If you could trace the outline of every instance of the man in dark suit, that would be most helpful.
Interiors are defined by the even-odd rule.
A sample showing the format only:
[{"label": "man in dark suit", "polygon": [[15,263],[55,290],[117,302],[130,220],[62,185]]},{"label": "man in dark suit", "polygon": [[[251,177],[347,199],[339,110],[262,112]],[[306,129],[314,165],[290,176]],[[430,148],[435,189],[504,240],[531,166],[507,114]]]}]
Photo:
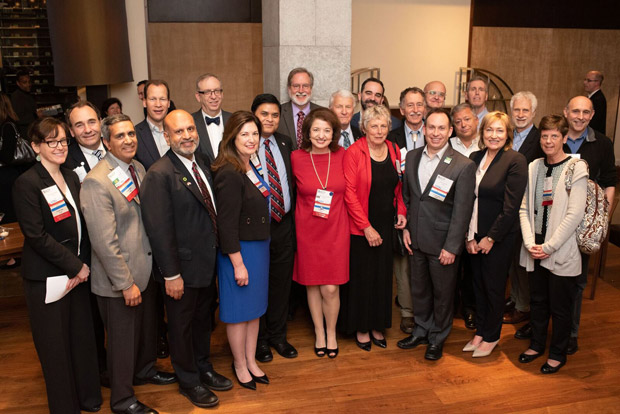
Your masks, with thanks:
[{"label": "man in dark suit", "polygon": [[355,97],[349,90],[341,89],[332,94],[329,101],[329,109],[336,114],[340,122],[341,128],[341,133],[339,141],[339,145],[346,149],[354,142],[358,140],[362,135],[361,131],[356,127],[350,124],[355,105]]},{"label": "man in dark suit", "polygon": [[170,149],[163,135],[163,121],[168,112],[170,104],[168,84],[162,80],[148,80],[144,89],[144,97],[143,104],[146,109],[147,113],[146,119],[136,125],[135,129],[137,134],[138,146],[136,154],[136,159],[142,163],[147,171],[153,163],[163,156]]},{"label": "man in dark suit", "polygon": [[101,127],[99,110],[90,101],[78,101],[69,108],[66,113],[66,119],[70,128],[71,134],[74,139],[69,146],[68,151],[68,155],[64,165],[76,172],[81,182],[83,181],[87,173],[107,154],[101,138]]},{"label": "man in dark suit", "polygon": [[[402,126],[392,129],[388,135],[387,139],[392,142],[397,144],[401,152],[402,168],[405,164],[406,154],[413,149],[424,147],[425,143],[423,128],[424,123],[423,118],[425,110],[425,95],[424,91],[417,87],[409,87],[401,92],[399,101],[400,111],[405,119]],[[396,280],[397,288],[397,296],[400,307],[401,319],[400,328],[403,332],[411,334],[414,327],[414,322],[413,305],[411,297],[409,258],[394,252],[393,259],[394,275]]]},{"label": "man in dark suit", "polygon": [[270,182],[266,159],[266,152],[271,150],[275,163],[275,172],[281,185],[284,202],[284,210],[285,214],[281,217],[272,215],[271,228],[268,304],[266,313],[261,317],[256,355],[256,359],[260,362],[270,362],[273,358],[270,345],[282,356],[286,358],[295,358],[298,354],[296,349],[286,339],[286,327],[293,270],[295,246],[295,233],[293,213],[294,209],[294,179],[292,175],[290,156],[293,145],[290,138],[276,132],[280,119],[280,103],[273,94],[261,94],[256,96],[252,104],[251,109],[261,123],[261,135],[258,155],[263,167],[262,171],[266,182]]},{"label": "man in dark suit", "polygon": [[[361,106],[361,110],[353,115],[351,121],[351,125],[360,128],[361,112],[371,106],[384,104],[385,96],[385,89],[382,81],[377,78],[372,77],[365,79],[361,86],[361,92],[358,93],[358,99]],[[391,128],[395,129],[400,127],[402,122],[398,118],[391,116],[392,123]]]},{"label": "man in dark suit", "polygon": [[221,80],[214,74],[207,73],[199,76],[196,82],[196,91],[195,95],[196,99],[200,104],[201,108],[192,114],[200,140],[198,150],[202,153],[206,155],[210,163],[214,161],[218,154],[219,145],[222,139],[225,124],[231,114],[221,109],[223,98],[223,90]]},{"label": "man in dark suit", "polygon": [[290,138],[292,142],[293,150],[297,149],[301,139],[301,127],[303,121],[310,111],[321,106],[311,102],[314,79],[313,74],[303,67],[298,67],[290,71],[287,80],[287,88],[288,94],[291,100],[281,105],[281,120],[277,129],[278,132]]},{"label": "man in dark suit", "polygon": [[412,298],[415,305],[414,310],[415,326],[412,335],[398,342],[400,348],[409,349],[428,342],[425,359],[437,360],[442,357],[443,344],[452,329],[453,304],[458,264],[457,258],[464,246],[466,230],[470,221],[474,202],[475,164],[452,148],[447,141],[452,131],[449,114],[443,108],[429,111],[424,128],[427,145],[407,153],[403,187],[403,197],[407,210],[407,228],[404,232],[405,245],[413,256],[411,260],[411,276]]},{"label": "man in dark suit", "polygon": [[145,174],[144,166],[133,159],[137,143],[135,130],[130,118],[122,113],[105,119],[102,124],[104,142],[108,150],[106,157],[94,167],[83,182],[81,191],[82,211],[88,228],[92,247],[91,290],[95,294],[107,333],[108,369],[111,384],[110,405],[112,412],[125,414],[146,413],[158,413],[137,400],[132,385],[151,383],[159,385],[166,385],[178,381],[174,374],[160,372],[155,369],[156,351],[156,323],[154,315],[156,285],[151,277],[152,263],[151,247],[143,225],[139,191],[139,185]]},{"label": "man in dark suit", "polygon": [[[513,95],[510,102],[511,116],[514,127],[514,135],[512,148],[525,156],[528,164],[534,160],[544,156],[540,142],[540,132],[533,124],[537,106],[537,97],[530,91],[520,91]],[[515,245],[514,252],[509,272],[511,284],[510,298],[507,300],[503,319],[503,323],[515,324],[530,319],[530,296],[528,276],[523,267],[519,266],[519,257],[521,245],[521,235],[519,231]],[[516,334],[517,338],[524,339],[530,336],[531,330],[530,324],[526,324],[518,330]]]},{"label": "man in dark suit", "polygon": [[217,235],[216,216],[209,164],[202,161],[201,157],[195,155],[199,142],[197,130],[193,117],[184,110],[175,110],[164,119],[164,133],[171,149],[159,160],[154,163],[145,178],[141,188],[142,208],[145,227],[151,241],[156,269],[155,274],[157,281],[165,286],[166,295],[164,299],[167,311],[171,362],[179,379],[181,393],[198,407],[211,407],[218,404],[219,399],[209,388],[222,391],[232,388],[232,382],[215,371],[209,360],[211,328],[211,309],[215,296],[215,282]]},{"label": "man in dark suit", "polygon": [[594,113],[590,122],[589,126],[604,135],[606,134],[606,125],[607,105],[605,96],[600,88],[604,79],[603,73],[599,71],[591,71],[586,74],[584,81],[584,89],[588,97],[592,102]]}]

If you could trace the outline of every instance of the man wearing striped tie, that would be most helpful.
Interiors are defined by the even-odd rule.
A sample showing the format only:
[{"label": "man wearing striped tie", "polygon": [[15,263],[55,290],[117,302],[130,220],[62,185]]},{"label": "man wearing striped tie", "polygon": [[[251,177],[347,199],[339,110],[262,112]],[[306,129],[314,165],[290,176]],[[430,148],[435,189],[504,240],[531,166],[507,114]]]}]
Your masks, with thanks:
[{"label": "man wearing striped tie", "polygon": [[262,173],[270,188],[271,232],[268,307],[266,313],[261,317],[256,356],[258,362],[270,362],[273,358],[270,345],[284,358],[294,358],[298,355],[297,350],[286,340],[286,327],[294,261],[295,241],[293,212],[294,208],[294,181],[291,171],[290,155],[293,145],[290,138],[276,132],[280,123],[281,104],[273,94],[260,94],[254,99],[251,109],[261,123],[261,135],[258,153],[262,167]]},{"label": "man wearing striped tie", "polygon": [[355,102],[355,97],[348,89],[341,89],[332,94],[329,101],[329,109],[333,111],[339,119],[341,126],[341,133],[339,141],[339,145],[346,149],[355,141],[361,137],[362,135],[361,131],[350,123],[354,112]]},{"label": "man wearing striped tie", "polygon": [[101,137],[101,130],[99,110],[93,104],[88,101],[78,101],[69,108],[66,113],[66,119],[70,128],[71,134],[74,139],[69,147],[65,166],[74,170],[82,182],[87,173],[105,156],[106,152]]}]

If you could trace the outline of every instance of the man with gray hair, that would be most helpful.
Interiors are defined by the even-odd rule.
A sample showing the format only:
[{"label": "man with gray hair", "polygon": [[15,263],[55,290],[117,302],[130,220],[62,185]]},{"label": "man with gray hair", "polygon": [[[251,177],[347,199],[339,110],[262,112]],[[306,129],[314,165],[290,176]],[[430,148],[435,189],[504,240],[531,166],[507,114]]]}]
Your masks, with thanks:
[{"label": "man with gray hair", "polygon": [[599,71],[591,71],[586,74],[584,81],[584,89],[588,97],[592,102],[594,114],[590,122],[589,126],[606,136],[606,116],[607,108],[606,99],[601,89],[600,90],[604,78],[603,73]]},{"label": "man with gray hair", "polygon": [[301,142],[303,121],[310,111],[321,107],[311,102],[314,79],[313,74],[303,67],[297,67],[290,71],[287,80],[287,91],[291,101],[283,103],[281,107],[281,120],[277,132],[290,137],[293,144],[293,150],[298,149]]},{"label": "man with gray hair", "polygon": [[479,139],[478,127],[479,123],[477,116],[475,115],[473,107],[467,102],[459,104],[452,108],[451,113],[452,122],[456,136],[450,138],[450,143],[455,150],[468,157],[474,152],[480,149],[478,145]]},{"label": "man with gray hair", "polygon": [[477,75],[471,78],[467,85],[466,96],[466,100],[471,104],[478,119],[480,125],[483,117],[489,112],[486,106],[486,104],[488,97],[488,79]]},{"label": "man with gray hair", "polygon": [[355,97],[348,89],[341,89],[331,94],[329,102],[329,109],[333,111],[339,120],[341,125],[341,132],[339,141],[339,145],[346,149],[355,141],[359,139],[362,135],[361,131],[350,123],[354,112],[355,103]]},{"label": "man with gray hair", "polygon": [[200,140],[198,151],[206,155],[210,162],[213,162],[218,155],[219,145],[223,137],[224,125],[231,115],[231,113],[222,110],[223,92],[222,83],[218,76],[210,73],[206,73],[199,76],[196,81],[196,88],[195,97],[201,108],[192,114]]}]

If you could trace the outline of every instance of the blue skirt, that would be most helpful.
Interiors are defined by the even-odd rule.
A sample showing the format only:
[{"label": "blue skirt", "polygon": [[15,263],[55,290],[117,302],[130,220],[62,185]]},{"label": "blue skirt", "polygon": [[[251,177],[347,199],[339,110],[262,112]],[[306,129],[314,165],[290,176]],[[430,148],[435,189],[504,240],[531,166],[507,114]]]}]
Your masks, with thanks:
[{"label": "blue skirt", "polygon": [[252,320],[260,317],[266,312],[268,299],[269,263],[269,239],[254,241],[240,241],[242,258],[249,277],[248,285],[240,287],[235,280],[233,267],[228,255],[223,253],[218,249],[217,258],[220,304],[220,321],[227,323],[238,323]]}]

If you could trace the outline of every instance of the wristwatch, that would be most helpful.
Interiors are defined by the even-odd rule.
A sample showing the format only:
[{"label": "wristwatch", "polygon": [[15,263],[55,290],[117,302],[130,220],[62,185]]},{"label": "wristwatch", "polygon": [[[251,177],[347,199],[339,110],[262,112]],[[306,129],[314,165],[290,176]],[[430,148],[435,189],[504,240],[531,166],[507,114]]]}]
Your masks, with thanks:
[{"label": "wristwatch", "polygon": [[486,237],[489,242],[494,243],[494,240],[489,236]]}]

